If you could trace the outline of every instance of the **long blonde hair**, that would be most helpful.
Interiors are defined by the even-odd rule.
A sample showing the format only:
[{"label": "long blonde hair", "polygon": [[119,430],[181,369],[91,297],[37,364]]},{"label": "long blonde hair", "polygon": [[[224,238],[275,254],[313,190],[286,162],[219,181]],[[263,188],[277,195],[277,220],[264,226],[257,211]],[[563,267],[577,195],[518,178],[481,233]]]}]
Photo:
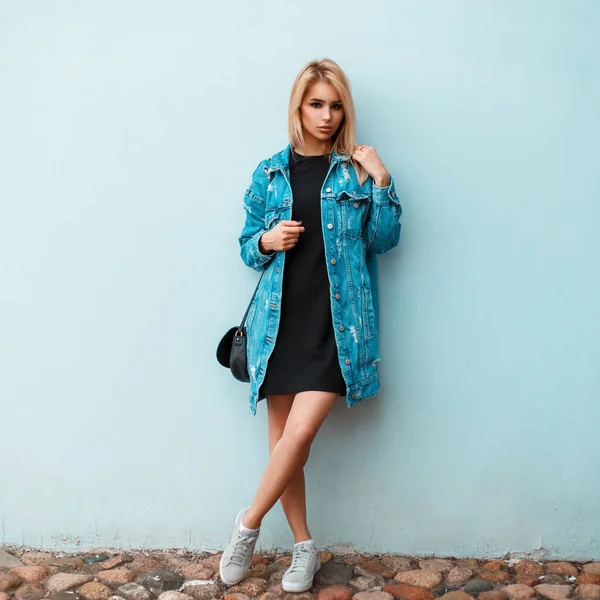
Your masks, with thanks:
[{"label": "long blonde hair", "polygon": [[[342,121],[332,140],[332,150],[339,154],[345,154],[351,156],[356,146],[355,133],[356,115],[349,80],[339,65],[332,60],[326,59],[311,61],[304,66],[296,78],[291,90],[288,114],[288,132],[291,145],[305,155],[306,151],[301,118],[301,105],[308,88],[318,81],[323,81],[333,86],[339,94],[344,113]],[[351,161],[357,173],[358,179],[361,184],[366,180],[367,174],[362,166]]]}]

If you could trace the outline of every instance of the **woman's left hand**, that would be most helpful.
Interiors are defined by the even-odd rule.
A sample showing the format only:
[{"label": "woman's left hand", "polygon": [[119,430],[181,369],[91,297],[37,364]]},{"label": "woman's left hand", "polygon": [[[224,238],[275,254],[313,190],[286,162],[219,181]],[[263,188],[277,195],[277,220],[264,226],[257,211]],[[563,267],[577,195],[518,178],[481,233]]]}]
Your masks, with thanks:
[{"label": "woman's left hand", "polygon": [[365,145],[357,145],[353,154],[352,153],[352,158],[362,165],[362,166],[373,179],[376,186],[381,187],[386,187],[390,185],[391,179],[389,172],[379,157],[374,147]]}]

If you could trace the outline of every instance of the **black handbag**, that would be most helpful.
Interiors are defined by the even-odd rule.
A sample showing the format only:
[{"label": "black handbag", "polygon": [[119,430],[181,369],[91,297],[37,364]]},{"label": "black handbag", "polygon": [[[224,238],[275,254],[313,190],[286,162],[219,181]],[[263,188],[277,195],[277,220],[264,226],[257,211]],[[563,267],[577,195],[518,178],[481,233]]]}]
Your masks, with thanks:
[{"label": "black handbag", "polygon": [[229,329],[219,342],[216,353],[217,360],[223,366],[230,369],[234,378],[243,382],[250,382],[248,370],[247,349],[247,335],[245,324],[249,311],[265,271],[263,270],[258,282],[256,288],[240,325]]}]

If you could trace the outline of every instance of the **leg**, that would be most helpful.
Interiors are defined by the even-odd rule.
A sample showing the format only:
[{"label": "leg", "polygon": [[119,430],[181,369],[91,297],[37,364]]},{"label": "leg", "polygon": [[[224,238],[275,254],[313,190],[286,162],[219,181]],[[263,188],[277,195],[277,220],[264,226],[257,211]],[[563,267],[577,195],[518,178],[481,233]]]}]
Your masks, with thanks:
[{"label": "leg", "polygon": [[283,434],[274,447],[252,504],[243,519],[244,526],[253,529],[259,528],[264,517],[285,491],[294,476],[305,464],[308,458],[311,445],[321,425],[333,407],[339,395],[339,393],[315,392],[303,392],[296,395],[285,426]]},{"label": "leg", "polygon": [[[281,503],[296,543],[311,539],[307,524],[305,489],[305,479],[302,467],[293,476],[290,482],[280,498]],[[271,454],[283,434],[294,399],[294,395],[274,395],[267,398],[268,410],[269,444]]]}]

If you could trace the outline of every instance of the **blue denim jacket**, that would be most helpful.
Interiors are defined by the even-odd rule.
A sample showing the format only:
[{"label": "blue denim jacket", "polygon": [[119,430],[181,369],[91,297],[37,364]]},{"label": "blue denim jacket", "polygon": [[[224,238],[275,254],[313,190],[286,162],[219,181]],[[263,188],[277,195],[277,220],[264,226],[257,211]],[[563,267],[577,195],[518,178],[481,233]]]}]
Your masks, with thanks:
[{"label": "blue denim jacket", "polygon": [[[347,401],[348,407],[379,392],[379,377],[378,300],[376,255],[384,253],[397,245],[399,240],[401,208],[393,179],[388,187],[378,188],[370,177],[360,186],[349,156],[333,153],[328,173],[321,190],[322,227],[330,288],[332,317],[341,371],[347,386]],[[269,359],[275,345],[280,321],[282,288],[285,263],[285,251],[263,254],[259,248],[259,240],[263,233],[276,225],[280,220],[291,220],[293,200],[290,183],[289,161],[291,148],[289,144],[284,150],[258,165],[244,197],[246,220],[239,239],[242,259],[246,265],[258,271],[266,270],[251,306],[246,324],[248,335],[248,367],[250,378],[250,408],[255,415],[257,402],[265,396],[260,392]]]}]

